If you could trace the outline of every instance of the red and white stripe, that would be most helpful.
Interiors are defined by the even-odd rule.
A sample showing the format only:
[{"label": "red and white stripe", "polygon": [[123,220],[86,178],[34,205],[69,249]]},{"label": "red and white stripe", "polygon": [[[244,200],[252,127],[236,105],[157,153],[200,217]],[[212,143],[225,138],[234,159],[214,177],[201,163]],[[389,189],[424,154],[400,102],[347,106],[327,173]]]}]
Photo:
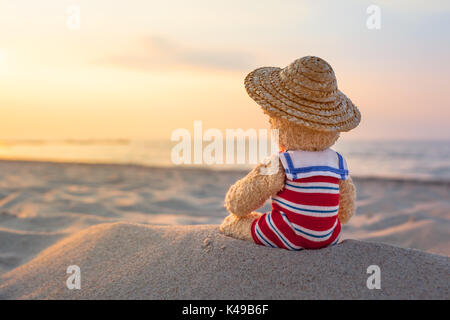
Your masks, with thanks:
[{"label": "red and white stripe", "polygon": [[290,250],[311,249],[322,248],[337,243],[340,234],[341,226],[338,219],[339,199],[339,178],[319,175],[293,180],[286,179],[285,187],[272,199],[272,210],[253,222],[251,229],[253,238],[256,243],[267,246],[282,248]]}]

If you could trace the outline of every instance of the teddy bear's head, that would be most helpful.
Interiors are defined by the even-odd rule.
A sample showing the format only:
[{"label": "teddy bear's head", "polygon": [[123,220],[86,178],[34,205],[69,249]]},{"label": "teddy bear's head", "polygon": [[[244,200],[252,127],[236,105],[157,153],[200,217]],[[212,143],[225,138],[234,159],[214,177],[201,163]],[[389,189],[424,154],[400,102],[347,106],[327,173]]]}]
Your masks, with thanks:
[{"label": "teddy bear's head", "polygon": [[331,147],[339,137],[339,132],[346,132],[356,127],[362,118],[358,109],[346,95],[338,89],[336,76],[330,64],[321,58],[313,56],[305,56],[294,61],[284,68],[272,67],[264,67],[256,69],[247,75],[244,82],[248,95],[260,105],[265,113],[269,115],[272,129],[279,129],[279,144],[282,149],[287,150],[320,151]]},{"label": "teddy bear's head", "polygon": [[272,116],[269,120],[271,129],[278,129],[279,133],[279,145],[282,150],[292,150],[315,151],[322,151],[332,146],[336,142],[339,137],[339,132],[333,131],[319,131],[308,128],[289,121],[282,118]]}]

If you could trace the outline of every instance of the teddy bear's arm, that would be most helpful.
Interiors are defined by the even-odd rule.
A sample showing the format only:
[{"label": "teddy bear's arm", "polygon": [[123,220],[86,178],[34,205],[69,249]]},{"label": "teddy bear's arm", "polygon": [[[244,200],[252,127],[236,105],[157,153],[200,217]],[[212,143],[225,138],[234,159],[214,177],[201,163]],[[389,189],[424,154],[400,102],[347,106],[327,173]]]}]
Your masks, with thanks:
[{"label": "teddy bear's arm", "polygon": [[269,168],[269,164],[259,164],[245,177],[237,181],[228,191],[225,198],[225,208],[231,213],[239,217],[243,217],[249,214],[263,205],[267,199],[274,195],[284,187],[285,177],[285,173],[281,162],[279,161],[278,169],[275,174],[265,175],[261,173],[264,168]]},{"label": "teddy bear's arm", "polygon": [[351,178],[352,177],[348,177],[348,179],[340,181],[340,195],[339,206],[338,217],[341,223],[344,224],[348,222],[353,215],[355,211],[355,204],[356,194],[355,187]]}]

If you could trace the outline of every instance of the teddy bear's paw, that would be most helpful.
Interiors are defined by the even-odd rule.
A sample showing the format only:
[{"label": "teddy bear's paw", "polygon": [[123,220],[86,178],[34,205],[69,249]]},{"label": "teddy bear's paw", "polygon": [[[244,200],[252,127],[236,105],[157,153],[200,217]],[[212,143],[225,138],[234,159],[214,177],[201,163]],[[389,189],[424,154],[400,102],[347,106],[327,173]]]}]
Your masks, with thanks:
[{"label": "teddy bear's paw", "polygon": [[233,214],[226,217],[220,226],[220,231],[224,234],[231,237],[238,239],[252,241],[251,230],[250,228],[253,221],[261,216],[261,213],[254,212],[244,217],[239,217]]}]

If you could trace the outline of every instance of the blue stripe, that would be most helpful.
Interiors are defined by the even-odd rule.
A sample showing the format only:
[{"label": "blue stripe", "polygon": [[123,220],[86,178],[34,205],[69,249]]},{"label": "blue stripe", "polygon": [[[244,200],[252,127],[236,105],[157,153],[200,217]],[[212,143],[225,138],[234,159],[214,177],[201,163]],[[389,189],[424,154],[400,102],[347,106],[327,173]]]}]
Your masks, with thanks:
[{"label": "blue stripe", "polygon": [[284,152],[283,154],[285,158],[289,168],[289,172],[288,170],[287,173],[291,173],[293,176],[294,181],[297,177],[296,173],[294,171],[295,169],[291,158],[289,153],[288,152]]},{"label": "blue stripe", "polygon": [[324,211],[320,210],[304,209],[292,206],[281,201],[277,199],[271,199],[274,201],[278,202],[287,206],[294,209],[307,212],[322,213],[331,213],[339,211],[337,210],[339,209],[334,210]]},{"label": "blue stripe", "polygon": [[[339,169],[344,170],[345,172],[343,165],[343,157],[339,154],[341,153],[336,152],[337,156],[338,156],[339,164]],[[346,176],[349,173],[347,172],[346,174],[342,174],[341,172],[341,179],[344,180],[345,180]]]},{"label": "blue stripe", "polygon": [[327,171],[335,173],[341,175],[346,175],[348,174],[348,170],[342,169],[338,169],[328,166],[312,166],[308,167],[294,168],[291,170],[290,168],[291,173],[307,173],[315,171]]},{"label": "blue stripe", "polygon": [[328,246],[333,246],[337,244],[339,240],[340,237],[338,236],[334,242],[330,245]]},{"label": "blue stripe", "polygon": [[306,235],[317,238],[323,238],[328,236],[332,233],[333,233],[335,228],[334,228],[328,233],[324,235],[318,236],[320,235],[316,235],[310,234],[306,232],[301,230],[294,227],[295,230],[300,232]]},{"label": "blue stripe", "polygon": [[339,190],[339,189],[337,186],[336,188],[334,187],[315,186],[297,186],[287,183],[285,184],[287,185],[295,188],[304,189],[324,189],[335,190]]},{"label": "blue stripe", "polygon": [[300,250],[295,248],[294,248],[291,246],[289,244],[276,229],[274,225],[272,224],[271,215],[269,214],[267,215],[269,223],[272,228],[273,231],[276,232],[276,233],[279,237],[285,244],[287,246],[292,250]]},{"label": "blue stripe", "polygon": [[285,169],[285,172],[293,175],[293,180],[297,179],[297,173],[307,173],[315,171],[327,171],[335,173],[340,175],[342,180],[344,180],[348,174],[348,170],[345,169],[343,163],[343,158],[337,151],[336,153],[338,157],[339,163],[339,169],[333,167],[327,166],[313,166],[297,168],[294,167],[290,154],[287,152],[282,153],[286,160],[287,166],[288,164],[288,169]]},{"label": "blue stripe", "polygon": [[275,248],[277,248],[271,244],[271,243],[267,241],[263,235],[259,232],[257,227],[255,224],[255,230],[260,237],[260,238],[264,240],[264,242],[266,242],[270,247]]}]

